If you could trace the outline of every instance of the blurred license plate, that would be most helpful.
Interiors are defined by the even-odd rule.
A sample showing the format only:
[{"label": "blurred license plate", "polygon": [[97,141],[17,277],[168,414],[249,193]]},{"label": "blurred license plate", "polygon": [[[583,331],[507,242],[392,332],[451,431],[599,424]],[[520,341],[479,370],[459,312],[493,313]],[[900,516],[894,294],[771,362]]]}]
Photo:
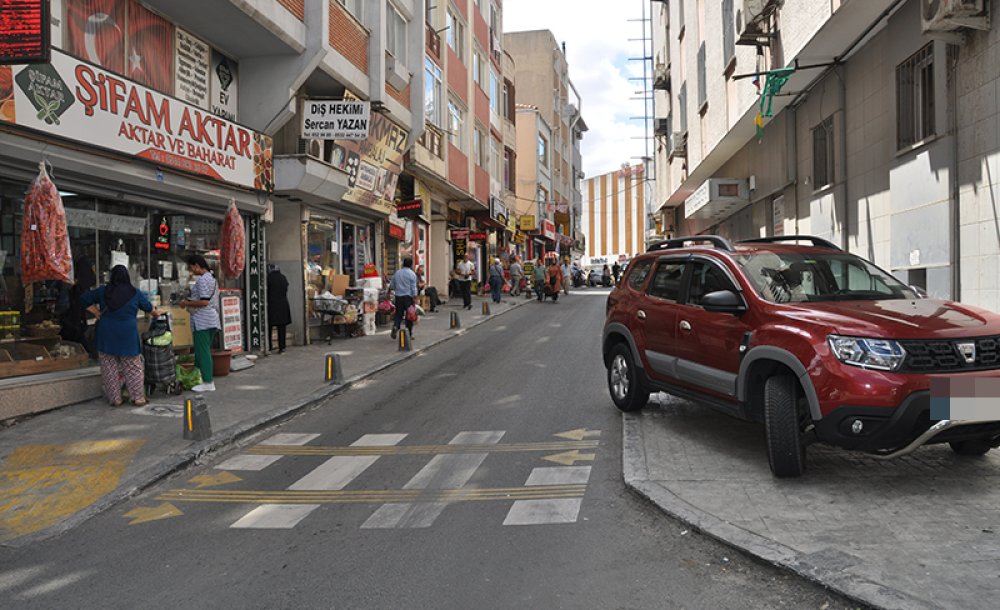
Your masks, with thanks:
[{"label": "blurred license plate", "polygon": [[1000,377],[936,377],[931,379],[930,390],[931,401],[930,420],[991,421],[1000,420]]}]

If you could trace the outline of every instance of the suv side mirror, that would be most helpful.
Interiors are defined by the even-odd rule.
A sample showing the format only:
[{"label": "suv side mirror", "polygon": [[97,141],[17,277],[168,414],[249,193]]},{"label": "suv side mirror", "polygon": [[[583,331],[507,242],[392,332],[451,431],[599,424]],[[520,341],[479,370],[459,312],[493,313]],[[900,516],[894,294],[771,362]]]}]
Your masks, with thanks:
[{"label": "suv side mirror", "polygon": [[924,289],[920,287],[915,285],[911,285],[910,288],[914,293],[916,293],[919,298],[924,299],[928,298],[928,293]]},{"label": "suv side mirror", "polygon": [[737,294],[730,290],[721,290],[705,294],[701,299],[700,304],[706,311],[724,313],[730,313],[736,315],[746,312],[747,308]]}]

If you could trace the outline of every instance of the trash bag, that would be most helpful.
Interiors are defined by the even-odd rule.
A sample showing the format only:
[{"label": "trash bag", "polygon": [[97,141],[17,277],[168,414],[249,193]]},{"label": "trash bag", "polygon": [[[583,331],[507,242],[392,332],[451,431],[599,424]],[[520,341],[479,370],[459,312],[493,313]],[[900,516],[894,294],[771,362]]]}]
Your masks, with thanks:
[{"label": "trash bag", "polygon": [[65,212],[57,187],[49,177],[42,162],[39,174],[30,187],[25,198],[22,237],[21,267],[22,273],[22,282],[25,286],[44,280],[58,280],[69,283],[73,283],[73,266]]},{"label": "trash bag", "polygon": [[197,385],[199,385],[203,382],[200,370],[197,368],[192,368],[188,370],[178,364],[176,367],[176,376],[177,380],[185,390],[190,390]]},{"label": "trash bag", "polygon": [[222,226],[220,257],[221,268],[227,277],[239,277],[245,266],[245,233],[244,224],[234,200],[231,201]]}]

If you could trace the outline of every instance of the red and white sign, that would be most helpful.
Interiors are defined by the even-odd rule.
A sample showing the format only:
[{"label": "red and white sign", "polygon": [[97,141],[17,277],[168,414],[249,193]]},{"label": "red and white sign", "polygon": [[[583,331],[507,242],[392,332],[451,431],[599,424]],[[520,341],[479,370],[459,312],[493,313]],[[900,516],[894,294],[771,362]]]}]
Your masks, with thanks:
[{"label": "red and white sign", "polygon": [[183,171],[258,190],[273,190],[272,143],[270,138],[216,116],[207,111],[165,95],[53,49],[51,64],[12,66],[14,112],[0,113],[0,120],[53,135],[145,159],[159,166]]},{"label": "red and white sign", "polygon": [[555,226],[553,222],[547,219],[543,219],[541,222],[542,235],[547,239],[551,240],[555,240],[556,238]]},{"label": "red and white sign", "polygon": [[222,320],[222,329],[223,349],[229,350],[235,353],[239,353],[243,351],[242,301],[240,291],[222,291],[220,297]]}]

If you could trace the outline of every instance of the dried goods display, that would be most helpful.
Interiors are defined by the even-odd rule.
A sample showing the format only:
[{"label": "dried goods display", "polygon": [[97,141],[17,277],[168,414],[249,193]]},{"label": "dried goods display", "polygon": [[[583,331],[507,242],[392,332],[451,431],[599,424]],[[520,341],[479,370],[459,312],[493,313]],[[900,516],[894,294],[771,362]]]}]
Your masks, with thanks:
[{"label": "dried goods display", "polygon": [[234,201],[230,201],[229,209],[222,224],[221,238],[220,260],[223,273],[228,277],[237,277],[242,273],[245,266],[245,231],[243,221]]},{"label": "dried goods display", "polygon": [[22,234],[22,254],[21,258],[22,282],[26,285],[45,280],[73,281],[73,266],[65,212],[59,192],[47,173],[43,162],[39,164],[39,174],[29,189],[25,198]]}]

